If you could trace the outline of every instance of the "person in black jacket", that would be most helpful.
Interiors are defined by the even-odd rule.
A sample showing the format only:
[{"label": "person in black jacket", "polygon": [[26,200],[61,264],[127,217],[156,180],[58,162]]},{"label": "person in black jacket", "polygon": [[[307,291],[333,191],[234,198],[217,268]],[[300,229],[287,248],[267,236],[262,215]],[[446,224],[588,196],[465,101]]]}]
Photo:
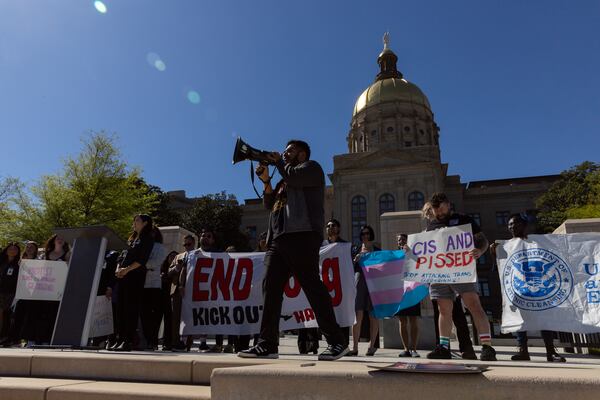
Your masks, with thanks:
[{"label": "person in black jacket", "polygon": [[15,242],[11,242],[0,252],[0,336],[3,342],[7,339],[10,330],[11,312],[11,306],[16,292],[20,255],[20,246]]},{"label": "person in black jacket", "polygon": [[336,321],[330,295],[320,278],[319,269],[319,250],[323,239],[324,221],[324,192],[325,180],[323,170],[318,163],[310,159],[310,148],[306,142],[295,140],[290,140],[283,154],[276,152],[269,153],[270,160],[276,167],[282,178],[275,188],[271,186],[268,168],[262,165],[257,166],[256,173],[264,184],[264,206],[271,211],[267,239],[267,250],[264,261],[266,271],[263,283],[264,307],[262,317],[259,344],[237,354],[241,357],[250,358],[278,358],[279,325],[284,287],[292,273],[299,282],[315,314],[317,322],[329,345],[327,349],[319,355],[319,360],[336,360],[349,352],[342,332]]},{"label": "person in black jacket", "polygon": [[137,327],[145,278],[145,265],[149,258],[154,245],[153,226],[152,218],[144,213],[134,216],[133,231],[128,242],[128,248],[117,268],[115,274],[118,280],[117,313],[118,322],[117,327],[117,342],[108,350],[115,351],[131,351]]}]

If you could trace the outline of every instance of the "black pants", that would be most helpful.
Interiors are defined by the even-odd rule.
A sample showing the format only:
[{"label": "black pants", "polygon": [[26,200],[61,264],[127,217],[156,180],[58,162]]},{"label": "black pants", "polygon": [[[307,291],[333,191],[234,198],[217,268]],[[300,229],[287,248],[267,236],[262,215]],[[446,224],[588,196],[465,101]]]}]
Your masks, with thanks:
[{"label": "black pants", "polygon": [[140,308],[142,301],[143,290],[145,275],[144,271],[139,268],[128,273],[125,277],[120,279],[118,283],[117,312],[118,323],[117,330],[118,340],[133,343],[136,336],[136,331],[140,312]]},{"label": "black pants", "polygon": [[[473,349],[473,344],[470,335],[467,320],[462,305],[461,298],[457,297],[454,302],[453,306],[452,317],[453,322],[456,328],[457,336],[459,343],[459,351],[464,352]],[[436,300],[432,300],[434,311],[434,321],[436,337],[436,343],[439,343],[439,312],[437,302]]]},{"label": "black pants", "polygon": [[158,335],[164,312],[162,293],[161,288],[143,288],[142,303],[140,314],[143,332],[148,347],[155,347],[158,343]]},{"label": "black pants", "polygon": [[[547,354],[553,354],[555,351],[553,340],[554,340],[554,332],[546,330],[541,330],[541,335],[543,339]],[[517,334],[517,340],[518,346],[526,351],[528,350],[528,336],[526,331],[518,331]]]},{"label": "black pants", "polygon": [[321,242],[320,234],[314,232],[301,232],[281,235],[270,244],[265,255],[264,264],[266,270],[263,285],[264,306],[261,324],[260,342],[272,349],[276,349],[279,341],[279,324],[285,284],[292,275],[298,280],[315,314],[317,322],[328,343],[332,344],[345,343],[342,332],[336,321],[330,295],[320,278],[319,269],[319,250]]}]

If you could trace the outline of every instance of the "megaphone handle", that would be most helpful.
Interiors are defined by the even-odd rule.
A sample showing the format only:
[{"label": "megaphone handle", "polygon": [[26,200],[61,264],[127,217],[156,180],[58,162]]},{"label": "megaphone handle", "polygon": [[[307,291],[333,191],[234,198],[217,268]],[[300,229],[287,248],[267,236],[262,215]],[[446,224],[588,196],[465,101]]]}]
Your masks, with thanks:
[{"label": "megaphone handle", "polygon": [[255,180],[254,176],[255,176],[253,164],[253,163],[250,159],[250,173],[252,185],[255,192],[258,197],[262,199],[262,197],[257,190],[255,186]]}]

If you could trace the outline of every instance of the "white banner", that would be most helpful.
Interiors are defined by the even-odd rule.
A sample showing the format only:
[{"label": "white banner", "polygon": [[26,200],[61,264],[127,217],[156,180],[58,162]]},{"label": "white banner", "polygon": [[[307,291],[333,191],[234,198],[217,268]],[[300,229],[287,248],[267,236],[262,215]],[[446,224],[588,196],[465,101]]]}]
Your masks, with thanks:
[{"label": "white banner", "polygon": [[404,280],[425,283],[457,283],[476,282],[476,261],[469,253],[474,247],[474,240],[470,224],[443,228],[432,231],[408,235],[407,244],[411,251],[406,253]]},{"label": "white banner", "polygon": [[[182,335],[197,334],[230,334],[237,335],[254,334],[259,332],[263,307],[262,284],[264,273],[264,253],[206,253],[198,250],[190,255],[187,268],[187,278],[182,308],[181,331]],[[337,321],[340,326],[353,326],[355,319],[354,303],[355,299],[354,272],[351,257],[351,245],[347,243],[335,243],[320,248],[320,267],[322,279],[331,297]],[[305,327],[317,327],[314,313],[298,283],[291,277],[285,289],[280,322],[280,330],[287,330]]]},{"label": "white banner", "polygon": [[113,321],[112,304],[111,300],[104,295],[96,296],[92,317],[92,324],[90,328],[90,332],[89,337],[97,337],[109,335],[113,333]]},{"label": "white banner", "polygon": [[503,298],[502,333],[535,330],[548,330],[581,333],[589,333],[600,332],[600,233],[578,233],[563,235],[554,234],[544,235],[530,235],[527,240],[515,239],[501,242],[497,249],[497,258]]},{"label": "white banner", "polygon": [[20,299],[29,300],[44,300],[61,301],[65,285],[68,269],[67,262],[61,261],[33,260],[22,260],[20,266],[15,297],[15,301]]}]

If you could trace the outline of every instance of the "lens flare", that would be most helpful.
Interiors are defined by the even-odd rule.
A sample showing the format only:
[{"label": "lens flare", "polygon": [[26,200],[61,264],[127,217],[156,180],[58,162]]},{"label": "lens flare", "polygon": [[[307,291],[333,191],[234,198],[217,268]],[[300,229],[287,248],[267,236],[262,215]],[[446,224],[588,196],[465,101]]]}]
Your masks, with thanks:
[{"label": "lens flare", "polygon": [[187,94],[187,99],[193,104],[199,104],[201,100],[199,93],[193,90],[189,90]]},{"label": "lens flare", "polygon": [[97,0],[98,1],[94,1],[94,6],[97,11],[102,14],[104,14],[107,12],[107,8],[105,4],[101,1]]},{"label": "lens flare", "polygon": [[146,55],[146,59],[149,65],[155,68],[159,71],[162,72],[166,70],[166,65],[159,55],[153,52],[151,52]]},{"label": "lens flare", "polygon": [[166,70],[166,67],[165,63],[161,60],[157,60],[154,64],[155,68],[161,72]]}]

